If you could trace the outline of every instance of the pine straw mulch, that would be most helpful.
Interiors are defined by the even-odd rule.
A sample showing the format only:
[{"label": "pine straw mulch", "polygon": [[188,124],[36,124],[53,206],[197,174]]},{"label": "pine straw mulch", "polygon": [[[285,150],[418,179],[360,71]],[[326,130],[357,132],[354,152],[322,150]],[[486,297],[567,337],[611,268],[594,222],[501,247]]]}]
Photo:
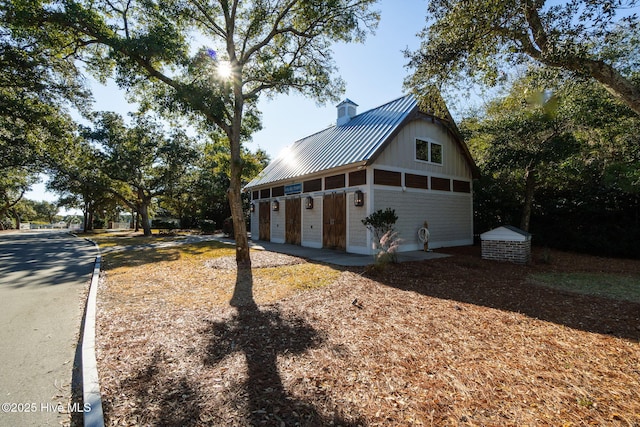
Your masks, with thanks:
[{"label": "pine straw mulch", "polygon": [[[476,247],[447,250],[455,256],[443,259],[389,266],[383,273],[342,271],[333,283],[265,303],[262,296],[238,306],[206,304],[204,298],[176,299],[170,286],[159,287],[154,293],[119,293],[108,271],[100,286],[98,321],[98,363],[107,425],[222,426],[416,425],[497,426],[570,426],[593,425],[640,426],[640,304],[556,291],[526,281],[529,274],[547,271],[612,272],[640,277],[640,261],[612,260],[552,252],[552,264],[518,266],[481,260]],[[261,284],[254,281],[254,295],[261,295]],[[240,283],[247,285],[250,278],[242,275]],[[226,271],[210,269],[213,277]],[[139,286],[153,288],[150,281]]]}]

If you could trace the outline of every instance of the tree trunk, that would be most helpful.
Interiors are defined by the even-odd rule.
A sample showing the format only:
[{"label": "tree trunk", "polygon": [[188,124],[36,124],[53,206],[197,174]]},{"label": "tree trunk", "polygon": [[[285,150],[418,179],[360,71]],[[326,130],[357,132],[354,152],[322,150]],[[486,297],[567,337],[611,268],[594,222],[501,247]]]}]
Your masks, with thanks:
[{"label": "tree trunk", "polygon": [[12,210],[12,212],[14,215],[16,223],[16,229],[19,230],[20,230],[21,221],[20,220],[20,215],[14,210]]},{"label": "tree trunk", "polygon": [[529,230],[531,214],[535,190],[536,184],[535,169],[526,168],[525,173],[525,194],[523,210],[520,227],[523,230],[528,232]]},{"label": "tree trunk", "polygon": [[609,93],[617,99],[624,103],[638,115],[640,116],[640,87],[633,84],[633,82],[623,76],[614,68],[603,61],[598,61],[593,60],[589,61],[585,61],[584,65],[589,71],[593,78],[600,82]]},{"label": "tree trunk", "polygon": [[85,204],[85,219],[84,230],[87,231],[92,231],[93,229],[93,203],[89,202]]},{"label": "tree trunk", "polygon": [[236,81],[234,83],[234,113],[232,126],[230,129],[229,140],[231,155],[230,170],[230,187],[228,190],[229,202],[234,229],[234,235],[236,243],[236,260],[238,271],[251,268],[251,264],[246,226],[243,211],[241,194],[243,162],[241,155],[241,146],[240,139],[243,109],[242,85]]},{"label": "tree trunk", "polygon": [[618,70],[603,60],[593,59],[583,56],[568,54],[558,57],[554,51],[557,46],[549,43],[549,38],[540,18],[538,2],[527,1],[525,8],[525,18],[529,25],[529,29],[538,47],[524,40],[524,51],[533,58],[549,66],[562,68],[590,76],[600,83],[614,97],[624,103],[639,116],[640,114],[640,88],[631,80],[622,75]]},{"label": "tree trunk", "polygon": [[140,207],[140,213],[142,224],[143,231],[144,235],[148,237],[152,235],[150,224],[148,209],[149,201],[143,200]]}]

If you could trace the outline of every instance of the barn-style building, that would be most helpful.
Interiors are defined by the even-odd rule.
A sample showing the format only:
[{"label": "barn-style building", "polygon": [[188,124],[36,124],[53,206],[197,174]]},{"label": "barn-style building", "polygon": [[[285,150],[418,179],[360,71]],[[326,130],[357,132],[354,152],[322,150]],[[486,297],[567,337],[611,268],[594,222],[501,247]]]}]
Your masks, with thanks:
[{"label": "barn-style building", "polygon": [[430,248],[473,244],[473,224],[472,181],[476,174],[477,168],[453,121],[422,111],[413,95],[407,95],[360,114],[356,112],[357,104],[347,98],[337,106],[338,116],[335,125],[295,142],[248,184],[244,190],[251,192],[251,239],[321,248],[331,248],[359,254],[373,254],[375,250],[373,237],[361,221],[376,210],[394,209],[398,218],[396,228],[402,241],[400,252],[424,248],[418,237],[418,230],[428,223]]}]

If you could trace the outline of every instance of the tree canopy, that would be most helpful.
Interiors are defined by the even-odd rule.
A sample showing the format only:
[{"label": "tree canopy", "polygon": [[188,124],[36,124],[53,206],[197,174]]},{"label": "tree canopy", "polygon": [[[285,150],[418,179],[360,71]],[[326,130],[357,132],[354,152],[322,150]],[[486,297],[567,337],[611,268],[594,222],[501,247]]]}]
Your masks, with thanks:
[{"label": "tree canopy", "polygon": [[4,155],[0,158],[0,169],[7,167],[19,167],[42,168],[50,153],[60,147],[62,142],[69,138],[75,126],[73,122],[65,111],[71,104],[82,110],[87,106],[88,94],[83,88],[81,78],[75,64],[69,36],[59,31],[34,27],[26,29],[11,22],[12,8],[5,4],[0,9],[0,149]]},{"label": "tree canopy", "polygon": [[604,88],[593,81],[550,79],[547,72],[540,75],[532,74],[513,83],[508,94],[489,103],[480,115],[462,120],[461,129],[481,171],[481,179],[474,184],[474,228],[478,234],[503,224],[519,224],[533,233],[536,244],[603,255],[634,257],[640,256],[636,242],[640,235],[640,117],[608,95]]},{"label": "tree canopy", "polygon": [[248,2],[223,0],[204,2],[198,0],[142,1],[55,1],[44,6],[20,0],[13,0],[9,16],[14,23],[28,29],[47,26],[74,36],[77,52],[96,74],[104,78],[114,75],[120,85],[138,93],[158,93],[152,105],[200,118],[207,127],[219,129],[227,136],[231,159],[229,197],[231,212],[235,224],[236,256],[239,264],[250,265],[247,237],[243,225],[241,187],[243,162],[241,146],[242,139],[258,126],[258,113],[255,108],[258,96],[295,91],[312,96],[321,101],[335,98],[343,87],[343,81],[332,76],[335,69],[330,50],[331,43],[337,41],[360,41],[377,23],[379,15],[368,9],[376,0],[267,0]]},{"label": "tree canopy", "polygon": [[640,37],[638,31],[637,0],[598,1],[586,0],[572,0],[564,2],[550,2],[535,0],[478,1],[458,0],[432,0],[428,7],[428,25],[419,35],[423,42],[418,50],[406,53],[415,72],[406,82],[420,93],[430,93],[437,89],[460,87],[461,82],[478,82],[492,86],[504,79],[511,67],[523,64],[534,64],[561,69],[579,78],[594,78],[611,94],[640,116]]}]

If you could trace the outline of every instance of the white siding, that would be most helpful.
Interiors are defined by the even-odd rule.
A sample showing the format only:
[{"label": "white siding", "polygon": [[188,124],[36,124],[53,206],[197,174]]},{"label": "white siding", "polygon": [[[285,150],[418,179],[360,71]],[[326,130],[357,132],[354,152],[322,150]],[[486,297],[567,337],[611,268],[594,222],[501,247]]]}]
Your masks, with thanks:
[{"label": "white siding", "polygon": [[[452,178],[471,180],[472,174],[462,150],[443,126],[420,119],[408,123],[396,136],[374,163],[377,166],[391,166],[402,169],[413,170],[419,173],[443,177],[448,176]],[[443,154],[443,164],[439,165],[415,160],[415,142],[416,138],[442,144]]]},{"label": "white siding", "polygon": [[396,228],[402,241],[401,250],[412,250],[421,249],[422,245],[417,238],[417,232],[422,227],[425,220],[428,222],[430,234],[429,248],[473,244],[472,216],[472,199],[470,194],[462,193],[450,193],[433,192],[422,190],[409,190],[405,191],[376,189],[374,211],[389,208],[395,209],[398,220],[396,224]]},{"label": "white siding", "polygon": [[255,206],[255,211],[251,213],[250,219],[251,223],[250,226],[250,230],[252,238],[253,241],[258,240],[259,236],[259,201],[255,201],[251,203]]},{"label": "white siding", "polygon": [[314,202],[313,209],[304,209],[304,203],[306,198],[303,194],[302,204],[303,202],[302,219],[302,228],[301,245],[307,247],[322,248],[322,197],[314,197]]},{"label": "white siding", "polygon": [[348,248],[355,247],[367,248],[367,228],[362,224],[362,220],[367,216],[367,211],[365,206],[359,207],[354,206],[354,193],[350,191],[347,195],[347,205],[348,225],[348,238],[347,244]]},{"label": "white siding", "polygon": [[285,243],[285,212],[286,208],[285,205],[286,201],[283,199],[277,199],[279,202],[279,211],[271,211],[271,242],[278,243]]}]

